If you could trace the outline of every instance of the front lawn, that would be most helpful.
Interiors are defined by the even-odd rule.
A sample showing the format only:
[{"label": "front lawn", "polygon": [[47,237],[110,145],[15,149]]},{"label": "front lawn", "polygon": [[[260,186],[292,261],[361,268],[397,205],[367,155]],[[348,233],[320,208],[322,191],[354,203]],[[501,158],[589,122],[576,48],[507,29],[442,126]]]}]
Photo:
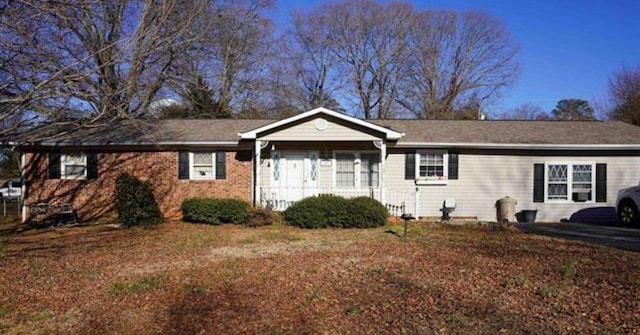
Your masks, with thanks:
[{"label": "front lawn", "polygon": [[630,333],[640,328],[640,254],[604,247],[525,234],[515,231],[492,231],[486,228],[443,226],[412,226],[407,241],[388,231],[401,231],[401,225],[362,230],[351,229],[305,230],[284,226],[249,228],[231,225],[213,226],[174,222],[151,229],[129,229],[99,226],[35,230],[15,233],[0,228],[0,333],[53,334],[121,333],[126,334],[214,334],[237,333],[280,334],[353,334],[368,333],[451,334],[515,334],[574,333],[607,334]]}]

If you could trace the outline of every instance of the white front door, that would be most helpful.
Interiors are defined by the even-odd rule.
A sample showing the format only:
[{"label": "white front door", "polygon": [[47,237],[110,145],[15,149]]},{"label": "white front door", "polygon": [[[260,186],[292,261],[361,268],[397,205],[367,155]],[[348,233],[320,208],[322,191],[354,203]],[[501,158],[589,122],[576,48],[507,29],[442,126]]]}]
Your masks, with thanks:
[{"label": "white front door", "polygon": [[306,197],[318,195],[319,157],[317,151],[274,151],[271,155],[271,186],[265,195],[272,203],[272,206],[280,210],[284,209],[294,202]]},{"label": "white front door", "polygon": [[297,153],[290,152],[283,155],[286,163],[285,178],[284,177],[286,192],[286,197],[288,201],[296,201],[304,197],[304,180],[305,172],[304,165],[305,153]]}]

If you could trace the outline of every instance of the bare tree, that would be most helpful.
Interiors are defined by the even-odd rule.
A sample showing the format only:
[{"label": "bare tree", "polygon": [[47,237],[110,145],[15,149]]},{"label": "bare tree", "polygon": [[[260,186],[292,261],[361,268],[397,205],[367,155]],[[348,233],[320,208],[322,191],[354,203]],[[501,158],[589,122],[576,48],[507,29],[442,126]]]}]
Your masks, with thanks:
[{"label": "bare tree", "polygon": [[619,120],[636,125],[640,126],[640,64],[635,67],[629,68],[624,68],[614,74],[609,81],[609,96],[612,106],[609,113],[611,119]]},{"label": "bare tree", "polygon": [[348,0],[343,2],[322,5],[315,8],[305,15],[299,15],[297,20],[306,26],[297,28],[298,33],[307,32],[304,37],[315,40],[311,44],[325,46],[340,63],[333,70],[348,79],[349,86],[345,91],[344,97],[353,102],[355,106],[362,110],[365,119],[394,117],[393,108],[395,104],[397,85],[401,79],[403,59],[406,55],[406,25],[412,13],[411,5],[403,3],[392,3],[384,5],[368,0]]},{"label": "bare tree", "polygon": [[120,0],[116,1],[76,0],[61,2],[47,2],[32,0],[8,2],[2,10],[0,24],[0,48],[3,61],[10,60],[8,67],[3,64],[3,75],[11,82],[10,94],[4,94],[0,97],[2,106],[11,106],[12,111],[27,111],[49,121],[56,121],[92,118],[92,120],[144,116],[150,103],[158,96],[182,50],[190,47],[197,37],[192,32],[191,25],[208,5],[210,0],[185,1],[181,0],[154,1],[150,0]]},{"label": "bare tree", "polygon": [[451,119],[459,117],[457,111],[467,110],[471,106],[484,103],[498,95],[500,91],[511,84],[518,75],[518,66],[514,58],[519,48],[512,40],[508,31],[498,19],[480,12],[424,11],[413,14],[409,38],[407,71],[398,100],[403,107],[416,117],[427,119]]},{"label": "bare tree", "polygon": [[315,23],[319,18],[305,16],[301,11],[293,14],[294,29],[286,34],[287,39],[282,40],[280,50],[287,50],[287,52],[280,53],[272,64],[271,71],[272,86],[276,90],[275,95],[278,102],[279,108],[292,109],[300,112],[318,107],[324,107],[334,110],[343,110],[336,98],[344,86],[345,79],[336,70],[338,63],[338,59],[329,49],[327,44],[328,40],[321,35],[324,31],[313,29],[320,25]]},{"label": "bare tree", "polygon": [[500,114],[494,116],[498,119],[507,120],[547,120],[551,119],[550,117],[540,106],[529,103],[526,103]]},{"label": "bare tree", "polygon": [[185,100],[189,100],[189,93],[194,85],[198,85],[199,78],[204,78],[206,85],[211,88],[215,104],[219,110],[212,112],[220,115],[233,113],[237,114],[247,109],[255,108],[265,85],[266,69],[272,53],[273,33],[273,24],[265,15],[265,11],[273,6],[272,0],[224,0],[206,8],[196,25],[196,30],[203,36],[193,48],[185,51],[186,57],[181,58],[178,74],[173,81],[173,85]]}]

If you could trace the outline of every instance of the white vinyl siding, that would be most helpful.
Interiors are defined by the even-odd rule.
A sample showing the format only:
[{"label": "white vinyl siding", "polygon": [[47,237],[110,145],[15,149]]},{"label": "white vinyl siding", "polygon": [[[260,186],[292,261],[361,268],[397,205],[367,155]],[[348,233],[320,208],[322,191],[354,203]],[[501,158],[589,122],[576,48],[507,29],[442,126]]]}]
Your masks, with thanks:
[{"label": "white vinyl siding", "polygon": [[264,136],[260,137],[261,140],[274,141],[334,141],[338,140],[343,141],[368,141],[379,140],[381,135],[379,133],[377,136],[339,124],[328,119],[323,121],[319,118],[315,118]]},{"label": "white vinyl siding", "polygon": [[[452,215],[477,217],[485,221],[496,221],[495,202],[507,195],[517,200],[516,212],[526,209],[538,209],[536,221],[545,222],[558,222],[562,219],[567,219],[585,208],[614,206],[618,190],[639,184],[640,176],[640,157],[607,155],[571,157],[552,155],[524,155],[496,153],[490,150],[476,151],[470,153],[460,152],[458,157],[459,180],[448,180],[447,184],[436,187],[429,185],[417,185],[415,180],[404,179],[405,151],[390,149],[385,168],[385,185],[388,190],[397,190],[409,194],[407,201],[407,211],[415,215],[414,205],[417,198],[418,210],[417,215],[437,217],[443,215],[439,210],[446,198],[455,199],[457,206]],[[606,202],[595,204],[595,182],[592,186],[592,200],[585,202],[561,201],[538,203],[533,202],[533,165],[547,162],[569,162],[576,164],[607,163],[607,173]],[[393,192],[387,190],[387,200],[393,198]],[[591,174],[595,175],[595,166]]]}]

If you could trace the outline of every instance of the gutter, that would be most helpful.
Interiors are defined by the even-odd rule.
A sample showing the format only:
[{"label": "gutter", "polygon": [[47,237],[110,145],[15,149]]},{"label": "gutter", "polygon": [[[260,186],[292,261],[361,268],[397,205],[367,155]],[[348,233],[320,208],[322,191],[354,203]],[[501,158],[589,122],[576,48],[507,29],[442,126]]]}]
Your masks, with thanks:
[{"label": "gutter", "polygon": [[152,141],[147,142],[117,142],[112,143],[96,142],[82,142],[78,143],[60,142],[47,142],[22,144],[16,145],[20,147],[72,147],[95,146],[169,146],[173,145],[206,146],[214,146],[237,147],[240,143],[237,141]]},{"label": "gutter", "polygon": [[446,142],[436,143],[414,142],[404,142],[395,144],[394,148],[454,148],[477,149],[515,149],[524,150],[528,149],[541,150],[640,150],[640,144],[529,144],[507,143],[503,144],[499,143],[450,143]]}]

